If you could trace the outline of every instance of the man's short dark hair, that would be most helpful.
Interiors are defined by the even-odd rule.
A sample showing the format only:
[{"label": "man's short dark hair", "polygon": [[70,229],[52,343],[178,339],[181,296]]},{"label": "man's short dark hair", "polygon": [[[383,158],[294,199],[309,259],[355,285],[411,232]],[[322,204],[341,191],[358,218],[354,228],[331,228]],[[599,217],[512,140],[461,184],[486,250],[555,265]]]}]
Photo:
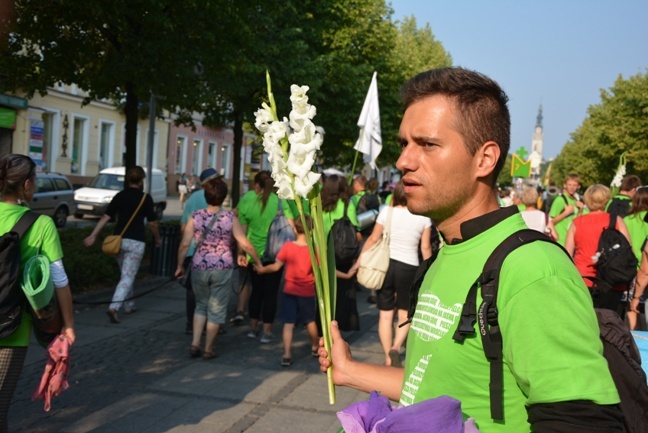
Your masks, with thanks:
[{"label": "man's short dark hair", "polygon": [[623,191],[631,191],[631,190],[639,187],[643,185],[640,178],[636,175],[630,175],[623,178],[621,183],[620,190]]},{"label": "man's short dark hair", "polygon": [[500,155],[493,173],[495,181],[506,160],[510,145],[510,114],[507,106],[508,98],[506,94],[496,82],[483,74],[459,67],[451,67],[431,70],[418,74],[406,83],[401,90],[401,95],[404,110],[412,104],[422,99],[437,95],[443,95],[455,101],[457,110],[457,120],[456,129],[461,135],[470,154],[474,155],[483,144],[489,141],[497,143],[500,149]]},{"label": "man's short dark hair", "polygon": [[146,176],[144,169],[140,166],[134,166],[129,168],[126,174],[126,180],[128,184],[139,185],[143,181]]}]

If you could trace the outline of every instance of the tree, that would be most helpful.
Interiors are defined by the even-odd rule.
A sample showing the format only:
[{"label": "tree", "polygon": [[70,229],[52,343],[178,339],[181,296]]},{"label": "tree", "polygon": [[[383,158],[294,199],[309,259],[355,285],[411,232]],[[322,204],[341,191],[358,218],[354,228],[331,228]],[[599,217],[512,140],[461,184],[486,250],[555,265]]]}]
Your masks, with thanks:
[{"label": "tree", "polygon": [[125,162],[127,167],[135,165],[136,136],[138,116],[143,101],[148,101],[151,94],[160,95],[159,106],[174,112],[179,108],[191,111],[197,109],[206,88],[197,77],[202,71],[201,59],[205,55],[204,47],[209,47],[211,55],[218,56],[216,35],[227,30],[226,21],[221,18],[219,1],[186,0],[181,2],[170,0],[116,0],[108,2],[88,2],[84,0],[62,0],[55,3],[43,0],[23,0],[16,2],[15,19],[9,22],[12,37],[9,42],[9,55],[0,58],[0,70],[6,74],[3,84],[4,90],[24,90],[30,98],[36,91],[44,95],[55,82],[75,84],[89,93],[84,103],[104,99],[119,102],[123,107],[126,119],[126,147]]},{"label": "tree", "polygon": [[555,170],[557,180],[561,181],[569,172],[577,172],[581,177],[581,183],[585,186],[597,183],[609,185],[616,172],[620,155],[627,151],[627,172],[637,175],[644,180],[648,178],[648,123],[646,119],[648,112],[648,75],[640,73],[627,79],[619,76],[610,90],[601,90],[601,103],[588,107],[588,116],[574,133],[557,158],[552,171]]}]

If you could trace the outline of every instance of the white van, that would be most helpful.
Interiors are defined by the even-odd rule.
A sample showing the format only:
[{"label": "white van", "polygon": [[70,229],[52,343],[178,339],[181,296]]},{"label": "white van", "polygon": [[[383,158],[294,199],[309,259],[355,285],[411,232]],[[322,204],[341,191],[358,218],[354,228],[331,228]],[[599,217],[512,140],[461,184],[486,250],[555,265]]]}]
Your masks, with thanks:
[{"label": "white van", "polygon": [[[74,195],[75,207],[74,217],[81,218],[86,215],[102,216],[114,196],[124,188],[125,167],[113,167],[104,169],[84,187],[76,190]],[[147,191],[148,181],[148,170],[144,167],[147,177],[144,181],[145,192],[150,193],[154,203],[156,214],[160,220],[167,204],[167,189],[164,174],[161,170],[153,168],[152,173],[152,192]]]}]

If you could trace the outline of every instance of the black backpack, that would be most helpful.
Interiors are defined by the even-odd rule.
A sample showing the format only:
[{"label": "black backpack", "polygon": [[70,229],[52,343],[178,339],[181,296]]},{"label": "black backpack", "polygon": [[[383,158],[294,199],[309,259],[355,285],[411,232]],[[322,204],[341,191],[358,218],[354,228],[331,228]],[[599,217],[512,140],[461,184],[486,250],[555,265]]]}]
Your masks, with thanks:
[{"label": "black backpack", "polygon": [[[485,354],[490,364],[490,399],[491,417],[498,420],[503,418],[503,380],[502,339],[498,322],[497,298],[500,270],[505,259],[511,252],[523,245],[536,241],[550,242],[558,246],[571,258],[564,248],[540,232],[529,229],[523,229],[507,237],[491,254],[487,260],[480,275],[471,287],[463,306],[459,324],[453,336],[454,340],[461,344],[467,338],[476,334],[475,323],[477,323]],[[609,332],[610,314],[604,310],[595,309],[601,330],[600,334],[604,347],[604,354],[621,400],[620,406],[624,416],[626,427],[629,433],[640,432],[648,423],[648,387],[645,374],[641,368],[641,360],[629,329],[621,322],[621,326]],[[407,323],[412,320],[415,310],[418,293],[426,272],[437,256],[437,252],[420,265],[410,291],[410,306]],[[477,292],[480,288],[483,301],[477,306]],[[631,426],[642,426],[633,430]]]},{"label": "black backpack", "polygon": [[607,212],[613,215],[619,216],[623,218],[628,215],[630,210],[631,200],[617,197],[613,197],[607,207],[606,212]]},{"label": "black backpack", "polygon": [[611,374],[616,385],[621,401],[620,405],[623,413],[626,427],[628,433],[643,433],[648,425],[648,390],[646,374],[641,366],[641,358],[639,350],[628,327],[616,312],[605,309],[595,309],[600,329],[600,334],[603,345],[604,356],[607,360]]},{"label": "black backpack", "polygon": [[611,214],[609,226],[603,230],[598,245],[598,259],[596,263],[596,270],[597,274],[595,278],[591,278],[596,284],[598,289],[607,290],[613,287],[623,285],[627,285],[633,280],[637,273],[638,262],[630,244],[623,234],[616,229],[616,215]]},{"label": "black backpack", "polygon": [[345,203],[344,208],[344,213],[342,218],[335,221],[328,236],[332,238],[334,248],[336,265],[347,265],[352,263],[358,256],[360,248],[360,243],[357,238],[356,232],[356,228],[351,222],[347,214],[348,203]]},{"label": "black backpack", "polygon": [[380,201],[379,197],[375,194],[364,194],[360,199],[357,204],[357,214],[363,213],[369,210],[374,210],[378,211],[380,207]]},{"label": "black backpack", "polygon": [[21,288],[21,282],[20,267],[21,263],[20,240],[25,233],[38,218],[38,214],[31,212],[26,212],[14,226],[11,230],[0,237],[0,339],[8,336],[15,332],[20,327],[23,306],[26,300],[23,292]]}]

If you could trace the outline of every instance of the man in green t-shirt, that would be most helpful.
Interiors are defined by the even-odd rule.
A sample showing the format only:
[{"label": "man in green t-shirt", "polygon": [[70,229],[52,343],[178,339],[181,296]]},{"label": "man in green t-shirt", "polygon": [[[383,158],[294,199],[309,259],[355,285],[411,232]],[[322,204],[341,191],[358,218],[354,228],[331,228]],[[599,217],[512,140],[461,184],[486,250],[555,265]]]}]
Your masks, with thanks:
[{"label": "man in green t-shirt", "polygon": [[566,178],[563,187],[563,194],[555,198],[550,209],[549,215],[558,235],[558,243],[564,245],[568,229],[573,218],[583,213],[583,203],[578,196],[577,192],[580,187],[580,182],[578,174],[569,174]]},{"label": "man in green t-shirt", "polygon": [[619,192],[611,198],[606,207],[606,212],[613,213],[622,218],[628,215],[632,204],[632,199],[636,192],[637,188],[641,187],[642,185],[641,179],[636,175],[629,175],[622,179]]},{"label": "man in green t-shirt", "polygon": [[480,432],[622,432],[623,423],[618,394],[603,356],[597,321],[588,290],[567,255],[550,242],[534,242],[516,249],[504,261],[500,275],[498,301],[498,317],[503,343],[503,419],[491,420],[489,391],[490,367],[480,338],[469,338],[460,344],[452,338],[468,291],[480,273],[487,257],[508,236],[526,226],[515,207],[500,209],[495,195],[495,182],[509,151],[510,121],[506,96],[497,83],[478,73],[461,68],[444,68],[421,73],[408,82],[402,90],[405,110],[399,132],[401,154],[395,166],[402,172],[408,209],[413,213],[430,217],[443,235],[445,245],[425,275],[408,337],[405,369],[354,361],[335,323],[331,327],[333,339],[330,362],[324,346],[319,349],[321,369],[325,371],[333,364],[333,382],[368,392],[376,390],[392,400],[408,405],[444,395],[452,396],[461,402],[464,419],[474,418]]}]

